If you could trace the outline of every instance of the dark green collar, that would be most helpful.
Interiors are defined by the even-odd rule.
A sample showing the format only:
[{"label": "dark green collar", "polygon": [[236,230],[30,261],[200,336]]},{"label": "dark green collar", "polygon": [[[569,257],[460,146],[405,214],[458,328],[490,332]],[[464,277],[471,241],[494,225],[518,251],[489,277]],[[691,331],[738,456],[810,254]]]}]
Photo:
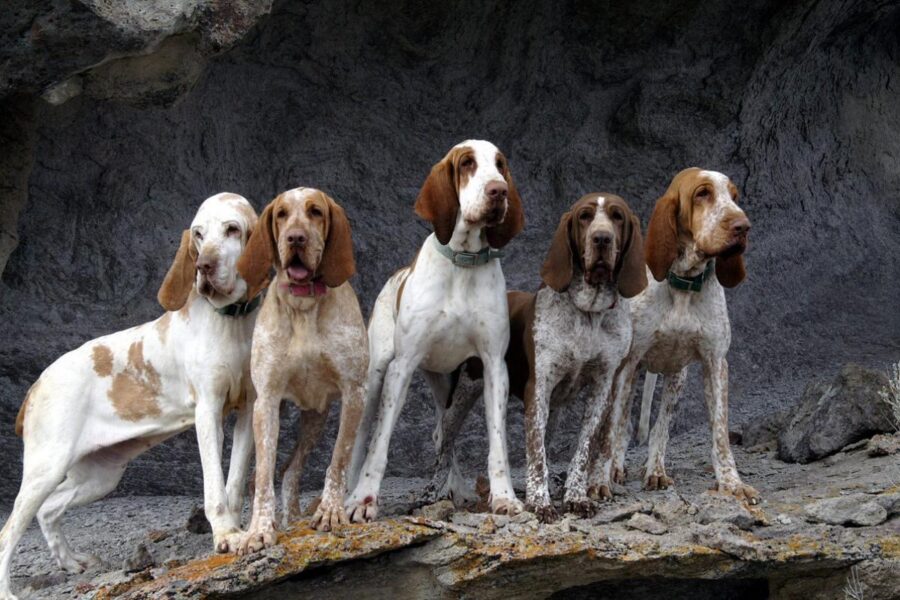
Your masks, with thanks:
[{"label": "dark green collar", "polygon": [[678,276],[671,271],[668,272],[667,277],[668,284],[673,288],[684,291],[700,292],[705,281],[709,279],[714,270],[715,263],[715,259],[711,259],[702,273],[693,277]]},{"label": "dark green collar", "polygon": [[454,251],[449,246],[441,244],[436,235],[432,235],[433,242],[438,251],[455,265],[465,268],[479,266],[486,264],[493,259],[497,259],[503,256],[503,253],[488,246],[475,253]]},{"label": "dark green collar", "polygon": [[247,315],[251,313],[261,304],[262,294],[258,294],[255,298],[247,302],[238,302],[219,308],[215,309],[219,314],[230,317],[235,317],[235,318]]}]

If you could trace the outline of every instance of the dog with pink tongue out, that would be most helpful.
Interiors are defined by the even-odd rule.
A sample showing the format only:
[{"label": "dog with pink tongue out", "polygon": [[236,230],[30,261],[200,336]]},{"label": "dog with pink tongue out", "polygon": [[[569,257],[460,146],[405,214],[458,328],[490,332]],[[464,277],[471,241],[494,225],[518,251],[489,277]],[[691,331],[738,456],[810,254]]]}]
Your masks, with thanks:
[{"label": "dog with pink tongue out", "polygon": [[250,524],[237,549],[239,555],[255,552],[276,542],[274,475],[279,429],[279,412],[282,399],[293,401],[301,410],[299,439],[282,481],[283,524],[289,524],[302,516],[298,500],[298,482],[308,454],[315,448],[323,433],[330,403],[341,400],[340,425],[322,495],[311,524],[324,532],[349,522],[343,503],[346,488],[345,477],[364,403],[364,389],[368,363],[367,335],[356,294],[348,281],[355,271],[350,224],[342,208],[329,196],[316,189],[298,188],[282,193],[266,207],[236,267],[252,290],[265,286],[272,267],[277,273],[269,288],[254,329],[251,356],[251,376],[258,395],[252,415],[256,455],[255,492]]}]

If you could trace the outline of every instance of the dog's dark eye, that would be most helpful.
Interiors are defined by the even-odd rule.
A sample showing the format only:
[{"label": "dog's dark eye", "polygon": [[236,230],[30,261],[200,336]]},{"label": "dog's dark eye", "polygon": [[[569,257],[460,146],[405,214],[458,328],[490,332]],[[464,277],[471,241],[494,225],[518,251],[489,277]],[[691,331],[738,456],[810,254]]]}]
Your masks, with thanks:
[{"label": "dog's dark eye", "polygon": [[203,240],[203,236],[200,230],[194,230],[193,235],[194,233],[194,237],[198,240],[201,241]]},{"label": "dog's dark eye", "polygon": [[239,235],[240,233],[240,229],[237,225],[231,224],[226,229],[226,235],[231,236]]},{"label": "dog's dark eye", "polygon": [[580,212],[579,219],[582,221],[586,222],[592,220],[594,215],[591,213],[586,211],[581,213]]},{"label": "dog's dark eye", "polygon": [[496,164],[497,169],[502,172],[504,168],[504,164],[503,161],[499,160],[498,160]]},{"label": "dog's dark eye", "polygon": [[624,217],[623,217],[622,213],[618,211],[614,211],[611,215],[612,220],[617,221],[622,221]]},{"label": "dog's dark eye", "polygon": [[317,207],[314,206],[309,209],[309,214],[310,216],[315,218],[323,216],[322,210]]},{"label": "dog's dark eye", "polygon": [[463,159],[460,164],[462,168],[469,168],[474,166],[475,162],[473,158],[469,156],[468,156],[464,158]]},{"label": "dog's dark eye", "polygon": [[700,200],[704,200],[710,197],[711,193],[709,189],[707,188],[703,188],[696,193],[696,198]]},{"label": "dog's dark eye", "polygon": [[287,211],[283,209],[280,209],[276,214],[276,218],[278,219],[282,219],[286,217],[287,215]]}]

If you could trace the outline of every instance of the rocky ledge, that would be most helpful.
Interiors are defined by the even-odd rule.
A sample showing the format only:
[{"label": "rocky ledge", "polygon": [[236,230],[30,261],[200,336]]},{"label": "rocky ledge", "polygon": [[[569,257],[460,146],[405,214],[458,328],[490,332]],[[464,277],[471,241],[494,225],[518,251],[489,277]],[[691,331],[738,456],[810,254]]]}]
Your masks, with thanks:
[{"label": "rocky ledge", "polygon": [[[207,548],[208,534],[189,534],[183,525],[172,530],[134,531],[128,547],[137,547],[143,561],[130,574],[120,570],[82,574],[36,591],[30,598],[73,596],[80,598],[214,598],[349,597],[360,594],[368,598],[546,597],[569,598],[592,597],[639,598],[665,593],[667,598],[844,598],[847,586],[868,600],[900,598],[900,469],[896,455],[870,451],[873,444],[881,448],[885,437],[853,444],[825,460],[803,465],[781,462],[775,450],[734,448],[746,480],[763,492],[763,504],[749,508],[729,496],[707,491],[713,479],[707,467],[705,432],[700,431],[674,439],[669,470],[679,487],[661,492],[644,492],[635,476],[590,519],[565,518],[544,526],[529,512],[512,518],[457,510],[446,501],[414,510],[415,497],[425,483],[421,480],[393,480],[383,499],[386,518],[375,523],[343,527],[331,534],[314,532],[304,520],[282,533],[277,546],[248,557],[213,555],[191,560]],[[183,503],[173,516],[183,523],[189,506]],[[630,451],[630,464],[641,464],[642,450]],[[127,537],[122,528],[110,528],[110,536]],[[556,492],[565,473],[554,471]],[[102,504],[93,506],[93,514],[105,510]],[[129,502],[133,499],[110,499],[108,503]],[[159,527],[150,510],[147,521]],[[160,564],[151,557],[170,556]]]}]

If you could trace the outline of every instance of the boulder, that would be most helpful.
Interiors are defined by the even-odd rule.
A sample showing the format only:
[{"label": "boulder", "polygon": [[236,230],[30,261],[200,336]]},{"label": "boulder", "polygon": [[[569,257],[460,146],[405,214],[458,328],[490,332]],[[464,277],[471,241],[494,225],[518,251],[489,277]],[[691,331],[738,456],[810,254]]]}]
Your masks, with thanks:
[{"label": "boulder", "polygon": [[783,461],[805,463],[823,458],[838,451],[850,443],[881,433],[892,431],[893,427],[889,413],[878,393],[888,384],[884,373],[848,363],[831,383],[815,382],[808,385],[792,417],[778,435],[778,456]]},{"label": "boulder", "polygon": [[869,495],[863,494],[854,494],[846,496],[826,499],[817,501],[810,504],[805,508],[806,513],[811,520],[835,525],[850,526],[873,526],[884,522],[888,516],[888,511],[878,500]]}]

